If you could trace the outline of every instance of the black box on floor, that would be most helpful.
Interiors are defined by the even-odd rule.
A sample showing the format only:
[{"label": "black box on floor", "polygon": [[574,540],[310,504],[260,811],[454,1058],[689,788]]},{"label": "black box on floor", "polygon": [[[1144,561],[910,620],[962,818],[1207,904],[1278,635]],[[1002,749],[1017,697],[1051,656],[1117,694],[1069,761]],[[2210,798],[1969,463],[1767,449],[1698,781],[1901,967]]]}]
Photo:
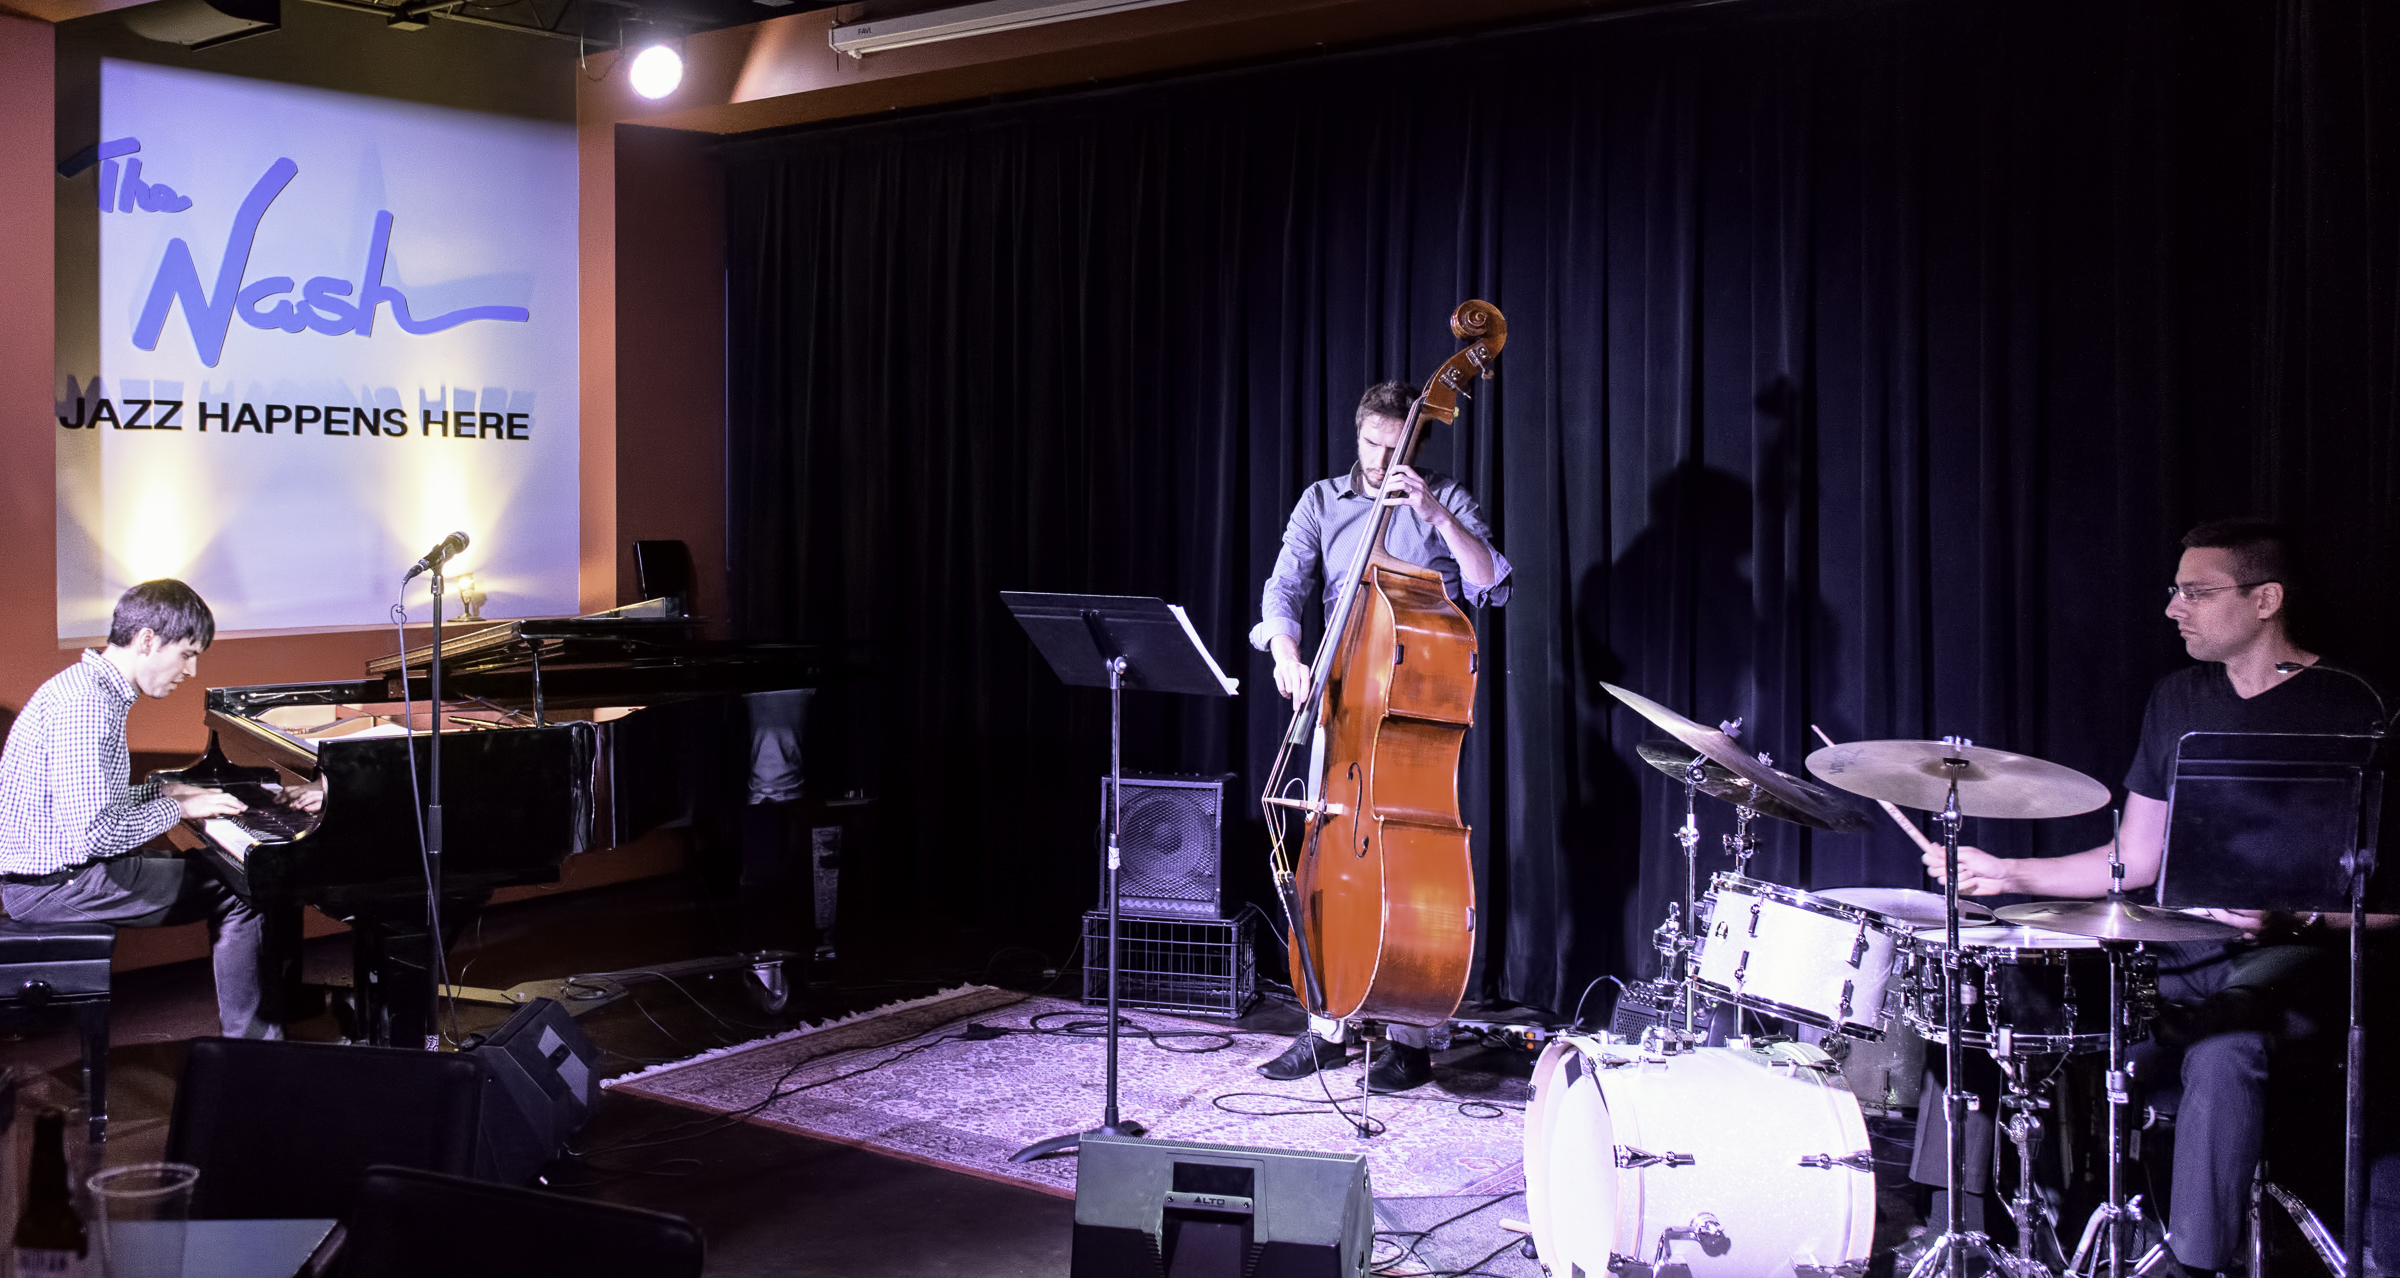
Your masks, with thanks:
[{"label": "black box on floor", "polygon": [[1358,1278],[1366,1273],[1373,1248],[1373,1193],[1364,1157],[1089,1134],[1080,1145],[1070,1278]]},{"label": "black box on floor", "polygon": [[[1255,957],[1246,920],[1159,918],[1119,913],[1119,1001],[1121,1007],[1229,1019],[1241,1016],[1256,999]],[[1108,990],[1108,913],[1104,908],[1084,915],[1083,1003],[1105,1007]]]},{"label": "black box on floor", "polygon": [[530,1184],[543,1166],[557,1157],[589,1118],[598,1093],[597,1052],[589,1039],[558,1002],[539,998],[525,1005],[470,1053],[484,1064],[486,1078],[476,1162],[476,1178],[511,1184]]}]

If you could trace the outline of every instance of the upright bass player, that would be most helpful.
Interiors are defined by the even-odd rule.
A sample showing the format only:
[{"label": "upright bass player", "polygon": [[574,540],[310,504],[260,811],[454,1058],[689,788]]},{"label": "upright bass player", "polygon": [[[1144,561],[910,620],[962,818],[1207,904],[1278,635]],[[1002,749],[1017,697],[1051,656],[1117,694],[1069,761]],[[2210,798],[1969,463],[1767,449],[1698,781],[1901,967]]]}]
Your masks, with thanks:
[{"label": "upright bass player", "polygon": [[[1341,570],[1359,556],[1361,542],[1376,525],[1378,490],[1393,514],[1383,549],[1396,560],[1438,572],[1450,601],[1481,606],[1505,605],[1510,593],[1510,566],[1497,547],[1472,493],[1448,475],[1416,469],[1397,456],[1415,399],[1415,389],[1400,381],[1386,381],[1369,387],[1355,409],[1356,459],[1346,473],[1316,482],[1304,491],[1287,521],[1276,566],[1263,587],[1262,620],[1250,632],[1253,647],[1274,653],[1277,689],[1298,706],[1313,693],[1314,671],[1299,649],[1304,611],[1313,593],[1330,630],[1345,593],[1355,585]],[[1279,1057],[1258,1068],[1269,1079],[1291,1080],[1346,1063],[1350,1028],[1342,1019],[1312,1014],[1310,1026]],[[1389,1092],[1413,1088],[1431,1080],[1427,1027],[1389,1021],[1390,1050],[1376,1058],[1367,1083],[1374,1091]],[[1339,943],[1340,916],[1328,916],[1322,945]]]}]

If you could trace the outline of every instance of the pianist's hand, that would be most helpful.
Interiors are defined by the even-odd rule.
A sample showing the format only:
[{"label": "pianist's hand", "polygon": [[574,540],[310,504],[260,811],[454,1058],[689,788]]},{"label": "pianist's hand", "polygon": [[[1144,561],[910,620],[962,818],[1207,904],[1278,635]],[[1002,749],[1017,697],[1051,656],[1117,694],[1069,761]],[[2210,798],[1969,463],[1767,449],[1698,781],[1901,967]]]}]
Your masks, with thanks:
[{"label": "pianist's hand", "polygon": [[179,797],[178,801],[184,819],[195,820],[219,816],[228,816],[246,810],[246,805],[230,794],[212,790],[200,790]]},{"label": "pianist's hand", "polygon": [[286,789],[282,795],[282,802],[287,806],[303,812],[314,813],[321,809],[324,798],[324,789],[320,786],[306,786]]}]

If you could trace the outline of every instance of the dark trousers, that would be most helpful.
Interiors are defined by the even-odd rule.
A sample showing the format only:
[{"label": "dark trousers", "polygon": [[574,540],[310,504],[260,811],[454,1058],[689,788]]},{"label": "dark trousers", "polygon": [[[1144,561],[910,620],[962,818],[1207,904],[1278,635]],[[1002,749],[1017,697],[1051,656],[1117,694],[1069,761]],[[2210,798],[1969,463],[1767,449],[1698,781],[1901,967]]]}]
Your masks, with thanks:
[{"label": "dark trousers", "polygon": [[2277,1057],[2322,1039],[2346,987],[2338,956],[2306,946],[2188,944],[2158,947],[2160,997],[2187,1011],[2180,1033],[2161,1033],[2154,1066],[2136,1077],[2146,1087],[2179,1077],[2184,1090],[2176,1114],[2169,1234],[2176,1258],[2189,1268],[2223,1271],[2233,1263],[2241,1237],[2249,1188],[2264,1147],[2268,1077]]},{"label": "dark trousers", "polygon": [[96,862],[62,883],[6,884],[0,895],[10,917],[30,922],[105,923],[134,927],[176,925],[206,920],[209,930],[221,1031],[226,1037],[281,1039],[283,964],[297,960],[291,944],[269,944],[269,934],[280,930],[220,879],[204,855],[154,856],[136,853]]}]

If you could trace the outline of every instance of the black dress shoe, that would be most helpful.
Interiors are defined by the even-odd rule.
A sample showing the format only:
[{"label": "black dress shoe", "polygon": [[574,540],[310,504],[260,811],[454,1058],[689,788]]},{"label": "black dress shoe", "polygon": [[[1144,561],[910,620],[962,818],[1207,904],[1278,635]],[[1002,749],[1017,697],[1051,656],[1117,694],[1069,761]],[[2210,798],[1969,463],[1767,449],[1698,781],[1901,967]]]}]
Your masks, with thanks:
[{"label": "black dress shoe", "polygon": [[1258,1067],[1258,1071],[1268,1079],[1276,1081],[1290,1081],[1308,1076],[1322,1069],[1337,1068],[1347,1062],[1347,1052],[1343,1045],[1328,1041],[1310,1031],[1303,1031],[1283,1053],[1273,1060]]},{"label": "black dress shoe", "polygon": [[1432,1080],[1429,1049],[1388,1042],[1373,1054],[1374,1060],[1367,1079],[1369,1090],[1378,1093],[1390,1093],[1411,1090]]}]

